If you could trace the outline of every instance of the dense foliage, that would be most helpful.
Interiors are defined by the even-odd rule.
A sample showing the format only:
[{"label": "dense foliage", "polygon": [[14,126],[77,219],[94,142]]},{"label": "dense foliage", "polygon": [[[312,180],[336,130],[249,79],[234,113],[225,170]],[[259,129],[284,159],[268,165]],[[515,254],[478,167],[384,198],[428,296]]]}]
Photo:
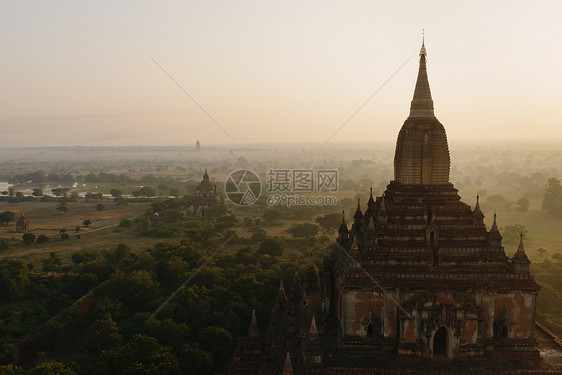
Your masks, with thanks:
[{"label": "dense foliage", "polygon": [[[155,202],[143,217],[128,225],[140,235],[155,235],[155,231],[178,231],[183,227],[184,239],[177,243],[163,242],[145,250],[133,249],[124,244],[103,252],[80,251],[72,254],[72,265],[63,265],[54,252],[44,262],[43,269],[49,271],[51,276],[31,272],[23,261],[15,260],[0,263],[0,283],[3,303],[0,309],[0,366],[0,373],[17,373],[18,368],[7,369],[17,357],[25,364],[35,366],[29,373],[95,374],[100,373],[125,374],[206,374],[227,364],[239,336],[247,334],[251,311],[255,309],[261,322],[267,321],[280,281],[290,282],[296,270],[304,270],[308,261],[301,256],[293,256],[289,259],[280,258],[286,243],[280,237],[251,238],[243,239],[233,236],[233,228],[242,222],[226,210],[219,210],[219,215],[212,218],[184,218],[175,214],[183,200],[168,199]],[[254,246],[220,254],[214,258],[198,273],[193,272],[229,237],[233,243],[244,243]],[[325,254],[329,242],[316,240],[315,256]],[[195,277],[167,303],[167,299],[190,275]],[[259,221],[248,220],[244,224],[259,234]],[[162,306],[157,315],[152,314]]]}]

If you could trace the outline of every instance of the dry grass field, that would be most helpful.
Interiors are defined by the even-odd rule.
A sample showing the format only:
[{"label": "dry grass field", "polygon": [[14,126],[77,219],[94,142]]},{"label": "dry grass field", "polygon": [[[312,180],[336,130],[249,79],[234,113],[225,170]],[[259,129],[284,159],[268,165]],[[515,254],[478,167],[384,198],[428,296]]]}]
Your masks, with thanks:
[{"label": "dry grass field", "polygon": [[[65,214],[55,209],[59,203],[53,202],[23,202],[16,204],[9,204],[5,202],[0,202],[0,212],[8,210],[16,213],[17,220],[23,212],[30,222],[31,228],[30,232],[37,236],[43,234],[47,235],[51,240],[47,243],[41,244],[23,245],[22,234],[15,231],[15,223],[11,222],[9,226],[0,225],[0,238],[7,239],[11,248],[0,253],[0,259],[15,257],[23,259],[36,266],[52,252],[56,253],[64,263],[69,262],[72,254],[77,251],[88,250],[97,252],[107,249],[113,249],[118,243],[125,243],[135,250],[141,250],[163,240],[161,239],[138,237],[118,225],[123,219],[134,219],[148,207],[150,203],[137,203],[126,206],[116,206],[112,201],[102,201],[106,208],[101,211],[96,210],[96,205],[101,202],[86,202],[81,200],[67,203],[69,209]],[[60,240],[60,229],[65,229],[70,236],[70,240]],[[92,222],[87,229],[82,222],[88,218]],[[74,229],[80,227],[79,232]]]}]

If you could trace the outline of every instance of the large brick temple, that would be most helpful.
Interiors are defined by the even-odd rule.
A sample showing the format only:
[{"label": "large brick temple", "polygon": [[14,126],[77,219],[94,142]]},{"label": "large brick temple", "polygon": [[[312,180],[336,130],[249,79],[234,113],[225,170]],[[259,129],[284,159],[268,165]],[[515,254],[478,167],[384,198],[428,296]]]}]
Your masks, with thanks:
[{"label": "large brick temple", "polygon": [[534,335],[536,302],[540,288],[530,274],[522,238],[514,257],[509,258],[504,251],[495,216],[492,227],[487,230],[477,197],[474,208],[463,202],[449,179],[450,157],[445,129],[435,116],[426,67],[426,50],[422,43],[417,80],[409,115],[398,134],[394,162],[394,180],[390,182],[382,196],[374,198],[372,192],[365,207],[358,203],[350,228],[343,220],[331,255],[324,259],[324,269],[319,274],[311,263],[303,287],[297,275],[288,294],[281,286],[270,324],[261,334],[254,314],[248,336],[240,341],[230,370],[230,374],[354,374],[397,373],[410,369],[424,369],[453,371],[498,370],[509,368],[532,368],[540,359]]}]

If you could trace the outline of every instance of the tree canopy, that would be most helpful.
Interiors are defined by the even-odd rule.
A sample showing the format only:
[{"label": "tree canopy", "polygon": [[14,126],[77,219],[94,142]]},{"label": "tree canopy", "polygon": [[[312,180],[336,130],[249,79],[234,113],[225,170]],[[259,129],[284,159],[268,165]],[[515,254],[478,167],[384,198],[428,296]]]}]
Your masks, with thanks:
[{"label": "tree canopy", "polygon": [[295,238],[301,239],[308,238],[315,236],[318,232],[318,226],[314,224],[308,223],[303,223],[299,224],[294,224],[286,230],[289,233]]},{"label": "tree canopy", "polygon": [[551,215],[557,218],[562,218],[562,187],[559,180],[555,178],[550,178],[547,183],[547,186],[545,191],[542,205],[542,209],[546,211]]},{"label": "tree canopy", "polygon": [[1,213],[0,214],[0,223],[4,223],[9,226],[9,222],[14,221],[15,221],[15,213],[11,211],[5,211]]}]

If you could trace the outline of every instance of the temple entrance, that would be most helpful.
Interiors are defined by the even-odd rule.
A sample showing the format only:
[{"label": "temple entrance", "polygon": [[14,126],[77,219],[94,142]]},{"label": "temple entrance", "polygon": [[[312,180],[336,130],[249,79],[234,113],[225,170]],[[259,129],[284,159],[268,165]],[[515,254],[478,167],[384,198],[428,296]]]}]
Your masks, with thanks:
[{"label": "temple entrance", "polygon": [[369,324],[367,328],[367,337],[371,338],[375,335],[374,334],[373,324]]},{"label": "temple entrance", "polygon": [[440,327],[436,332],[434,336],[433,343],[433,360],[447,360],[448,356],[447,352],[448,350],[447,343],[448,339],[448,335],[447,331],[445,327]]}]

